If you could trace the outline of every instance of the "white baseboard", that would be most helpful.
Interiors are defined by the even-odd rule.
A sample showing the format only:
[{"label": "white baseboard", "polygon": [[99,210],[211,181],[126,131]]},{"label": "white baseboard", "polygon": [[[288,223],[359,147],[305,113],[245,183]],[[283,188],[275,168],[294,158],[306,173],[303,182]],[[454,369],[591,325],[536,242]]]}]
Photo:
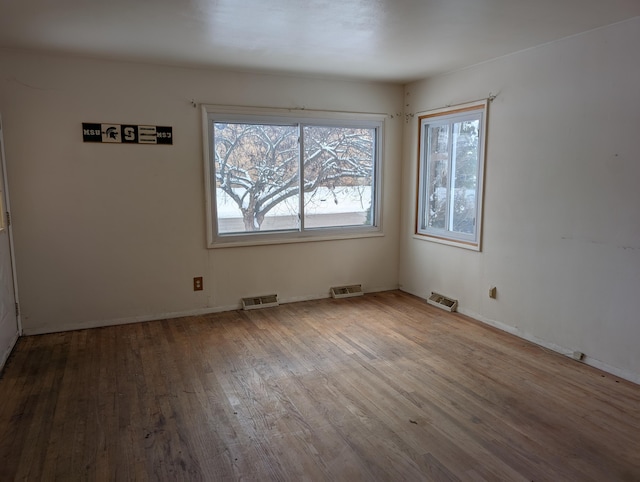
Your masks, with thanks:
[{"label": "white baseboard", "polygon": [[18,333],[16,333],[16,334],[10,343],[9,347],[5,350],[0,359],[0,372],[1,372],[13,349],[19,337]]},{"label": "white baseboard", "polygon": [[[541,339],[522,330],[499,321],[490,319],[462,307],[458,306],[458,312],[473,319],[508,333],[565,356],[572,357],[574,350],[561,346],[549,341]],[[640,385],[640,374],[613,366],[585,354],[584,358],[580,362],[601,370],[618,377]],[[425,300],[427,299],[418,293],[415,293],[401,287],[401,290]]]},{"label": "white baseboard", "polygon": [[[24,329],[24,335],[36,335],[126,324],[175,318],[204,315],[214,313],[237,310],[242,308],[241,303],[238,304],[176,312],[163,313],[159,314],[128,317],[106,320],[94,320],[71,325],[60,325],[53,328],[47,327]],[[459,306],[458,311],[466,316],[555,352],[569,357],[573,355],[573,350],[539,338],[519,329],[496,320],[492,320]],[[640,385],[640,374],[616,367],[589,356],[585,355],[582,362],[588,365]],[[329,291],[325,293],[301,296],[285,297],[280,300],[281,304],[317,300],[331,297]],[[0,358],[0,370],[1,370],[18,339],[17,335],[10,348]],[[380,287],[367,289],[365,293],[371,293],[387,291],[398,289],[397,285],[392,287]],[[423,299],[424,297],[403,288],[402,290]]]},{"label": "white baseboard", "polygon": [[[571,358],[575,351],[567,348],[537,337],[521,330],[498,321],[486,318],[476,313],[463,309],[457,310],[463,314],[481,322],[531,342],[542,347]],[[584,358],[580,362],[601,370],[618,377],[640,385],[640,375],[630,371],[613,366],[585,354]]]},{"label": "white baseboard", "polygon": [[[196,316],[242,309],[242,305],[240,301],[237,304],[183,311],[154,314],[103,320],[93,320],[77,323],[64,325],[58,325],[54,327],[40,327],[24,328],[24,336],[37,335],[69,331],[103,327],[143,322],[185,317],[190,316]],[[280,304],[308,301],[331,297],[328,288],[326,293],[315,294],[300,296],[284,297],[280,299]],[[396,286],[389,288],[375,288],[365,291],[368,293],[393,290],[398,288]]]},{"label": "white baseboard", "polygon": [[177,312],[173,312],[139,316],[126,317],[114,319],[100,320],[94,320],[72,324],[64,325],[58,325],[55,327],[37,327],[24,329],[24,334],[28,336],[86,329],[120,325],[150,321],[153,321],[190,316],[196,316],[214,313],[241,309],[241,305],[240,303],[233,305],[210,308],[206,308]]},{"label": "white baseboard", "polygon": [[[280,298],[280,303],[282,304],[323,299],[332,297],[329,291],[318,294],[295,297],[286,297]],[[399,286],[395,285],[391,287],[381,287],[367,288],[364,292],[365,294],[388,291],[397,290]]]}]

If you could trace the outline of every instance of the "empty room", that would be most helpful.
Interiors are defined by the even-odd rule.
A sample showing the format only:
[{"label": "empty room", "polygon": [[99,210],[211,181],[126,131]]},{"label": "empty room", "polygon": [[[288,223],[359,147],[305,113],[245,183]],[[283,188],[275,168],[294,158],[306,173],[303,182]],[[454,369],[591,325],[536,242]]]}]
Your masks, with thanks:
[{"label": "empty room", "polygon": [[448,0],[355,0],[314,2],[235,0],[64,2],[2,0],[0,8],[0,480],[640,481],[640,35],[640,3],[634,0]]}]

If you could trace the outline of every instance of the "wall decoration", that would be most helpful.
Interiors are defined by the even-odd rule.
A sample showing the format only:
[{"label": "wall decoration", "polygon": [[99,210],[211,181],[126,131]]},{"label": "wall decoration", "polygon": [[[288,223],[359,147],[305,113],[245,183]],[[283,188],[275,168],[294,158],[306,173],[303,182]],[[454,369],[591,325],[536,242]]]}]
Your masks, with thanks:
[{"label": "wall decoration", "polygon": [[88,123],[83,123],[83,142],[111,143],[150,144],[156,144],[173,145],[172,126],[131,125]]}]

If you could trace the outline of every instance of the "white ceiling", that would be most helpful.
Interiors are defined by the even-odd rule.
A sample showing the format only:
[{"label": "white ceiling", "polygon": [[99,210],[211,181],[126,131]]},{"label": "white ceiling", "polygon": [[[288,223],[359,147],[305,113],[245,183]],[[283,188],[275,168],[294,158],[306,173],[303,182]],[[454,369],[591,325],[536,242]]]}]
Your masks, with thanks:
[{"label": "white ceiling", "polygon": [[362,79],[403,83],[472,65],[483,61],[640,15],[640,0],[102,0],[0,0],[0,47],[39,50],[66,54],[157,63]]}]

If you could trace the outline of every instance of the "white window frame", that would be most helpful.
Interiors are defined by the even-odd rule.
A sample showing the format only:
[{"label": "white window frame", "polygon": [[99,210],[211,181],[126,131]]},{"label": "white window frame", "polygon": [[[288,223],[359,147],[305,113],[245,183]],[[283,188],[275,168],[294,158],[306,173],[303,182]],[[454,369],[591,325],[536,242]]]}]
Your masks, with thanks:
[{"label": "white window frame", "polygon": [[[354,113],[292,109],[261,108],[213,105],[202,105],[202,111],[207,225],[207,242],[209,248],[216,248],[333,240],[379,236],[383,236],[382,223],[382,162],[386,115],[370,113]],[[372,225],[317,228],[261,232],[219,234],[217,225],[215,164],[213,126],[216,122],[278,123],[320,126],[334,126],[372,128],[376,128],[376,140],[372,205],[373,214]]]},{"label": "white window frame", "polygon": [[[454,246],[481,252],[483,200],[486,135],[488,100],[481,101],[444,108],[426,112],[418,116],[419,140],[417,207],[414,238]],[[471,117],[476,117],[479,113],[480,123],[478,141],[478,151],[479,155],[477,175],[476,218],[475,229],[473,234],[458,233],[447,228],[441,229],[432,228],[427,225],[428,196],[430,165],[428,142],[428,131],[429,125],[454,120],[465,120]],[[450,199],[450,193],[453,170],[451,165],[453,161],[449,155],[447,195]],[[447,213],[447,219],[451,214]]]}]

